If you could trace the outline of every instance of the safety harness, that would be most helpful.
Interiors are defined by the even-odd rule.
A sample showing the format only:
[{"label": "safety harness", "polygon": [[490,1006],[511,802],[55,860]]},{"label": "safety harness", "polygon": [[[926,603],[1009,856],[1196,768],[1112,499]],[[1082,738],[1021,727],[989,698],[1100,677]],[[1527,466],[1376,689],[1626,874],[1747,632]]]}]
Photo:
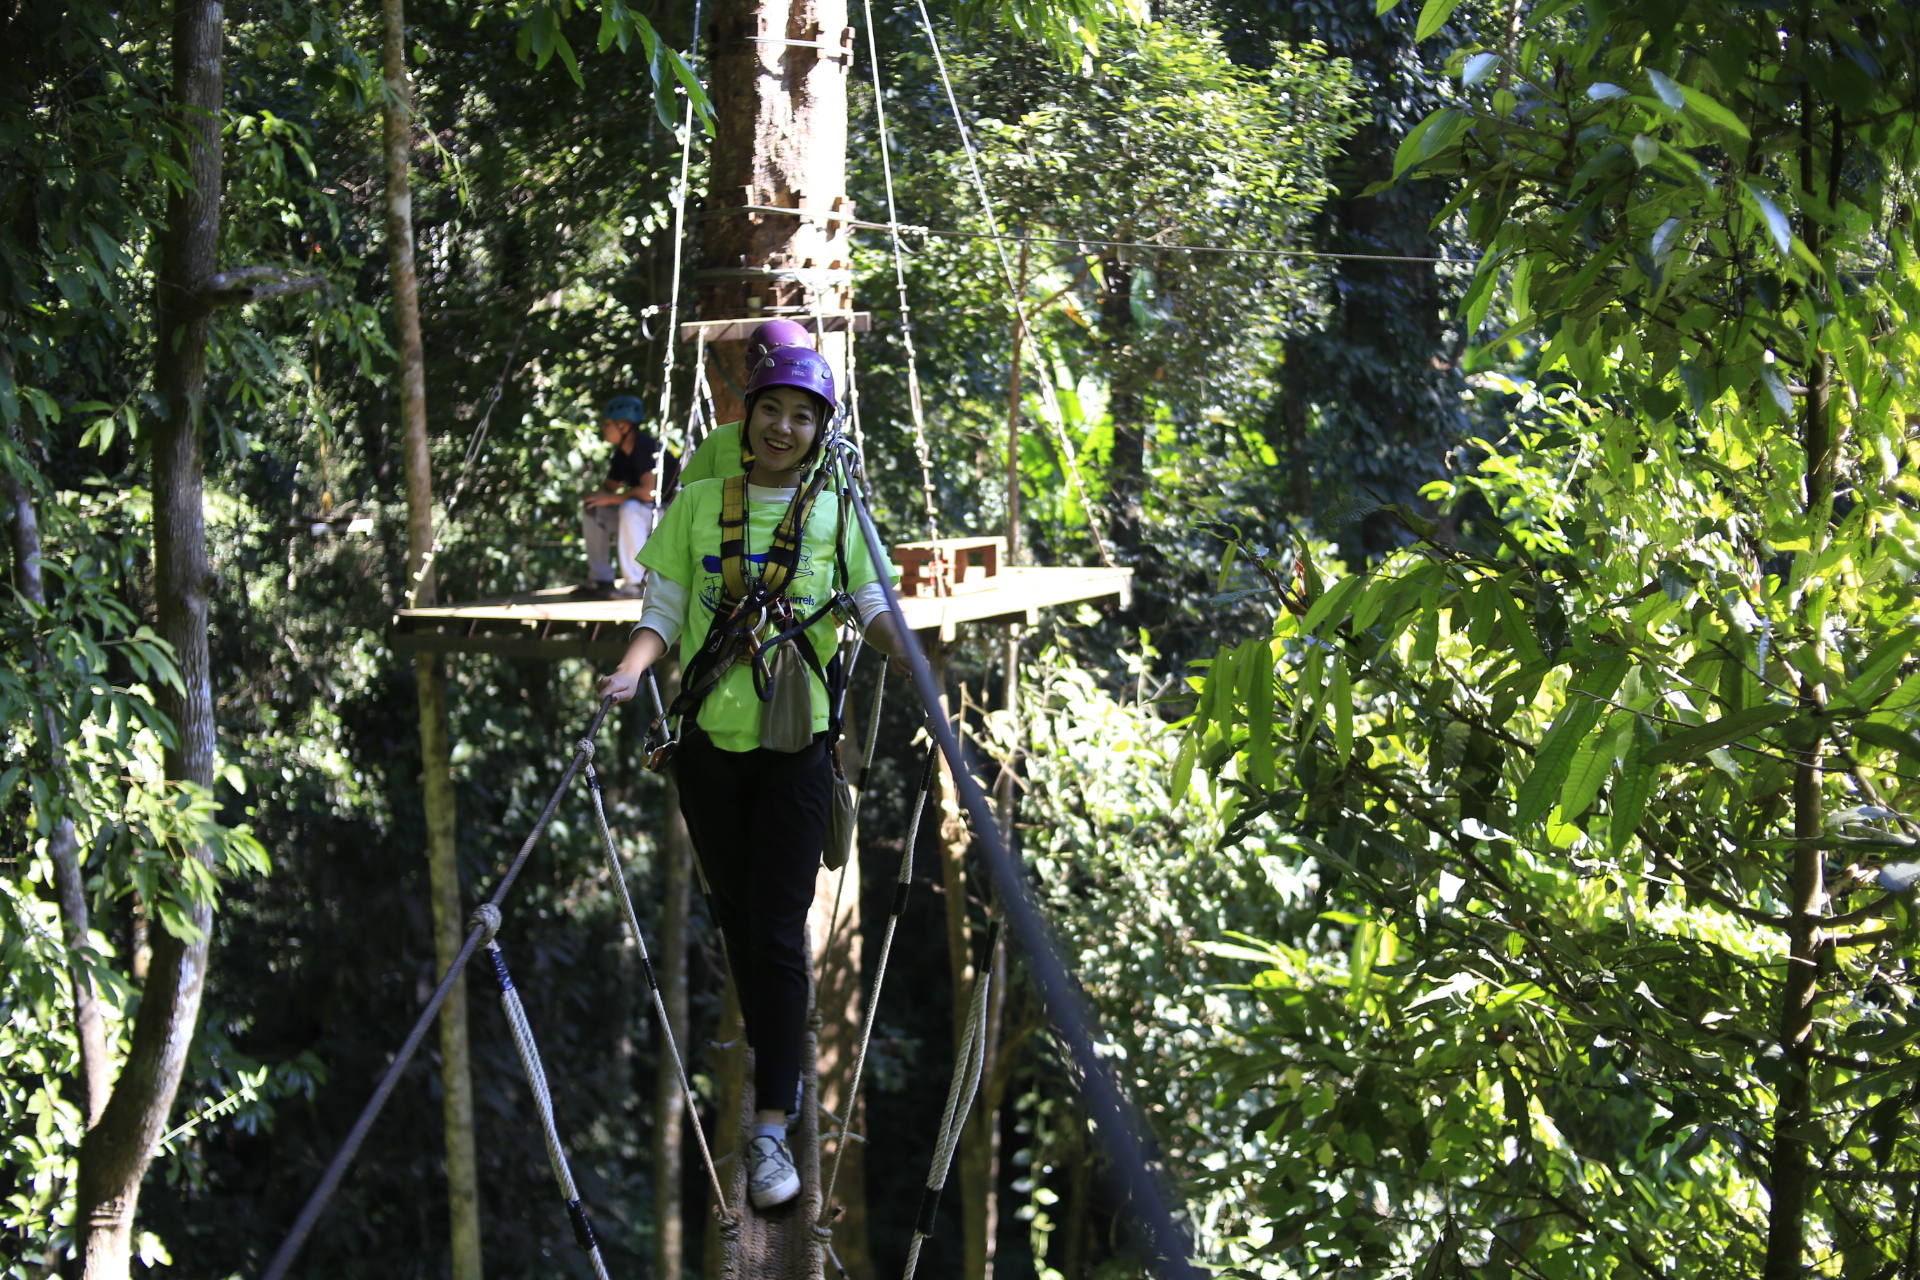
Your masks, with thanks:
[{"label": "safety harness", "polygon": [[742,434],[743,473],[724,479],[720,520],[720,554],[723,595],[702,646],[686,664],[680,691],[662,717],[668,736],[649,754],[648,767],[663,769],[678,744],[678,727],[691,717],[731,668],[741,660],[751,663],[755,693],[766,704],[774,697],[769,661],[780,644],[793,643],[806,666],[827,688],[829,712],[828,750],[840,734],[843,673],[839,653],[824,667],[806,632],[831,612],[851,617],[854,603],[847,593],[846,496],[843,492],[835,539],[836,580],[833,595],[809,615],[797,616],[786,593],[796,570],[805,533],[817,501],[832,479],[831,428],[812,476],[795,493],[776,528],[763,565],[753,571],[748,552],[748,476],[754,460]]}]

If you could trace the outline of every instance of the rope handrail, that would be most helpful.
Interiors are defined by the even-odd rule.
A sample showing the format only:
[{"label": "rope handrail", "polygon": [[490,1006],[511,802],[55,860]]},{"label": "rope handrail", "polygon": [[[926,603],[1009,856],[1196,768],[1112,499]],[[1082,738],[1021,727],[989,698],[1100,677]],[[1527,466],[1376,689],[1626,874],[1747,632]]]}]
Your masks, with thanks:
[{"label": "rope handrail", "polygon": [[[1089,1117],[1124,1182],[1123,1192],[1145,1233],[1152,1257],[1148,1265],[1161,1280],[1196,1280],[1197,1270],[1189,1258],[1190,1250],[1147,1166],[1145,1153],[1110,1069],[1096,1054],[1084,999],[1054,945],[1050,931],[1031,896],[1027,882],[1001,835],[996,815],[951,724],[940,712],[941,690],[915,632],[908,623],[893,583],[884,575],[879,579],[937,745],[946,759],[1010,931],[1023,952],[1049,1018],[1081,1075]],[[886,550],[875,525],[862,472],[844,444],[836,447],[837,461],[847,472],[853,507],[874,564],[887,564]]]},{"label": "rope handrail", "polygon": [[[308,1199],[290,1231],[262,1274],[261,1280],[283,1280],[431,1026],[474,953],[491,934],[486,923],[479,911],[466,939],[353,1126]],[[578,770],[594,754],[594,739],[612,705],[611,697],[602,699],[543,811],[486,903],[496,913],[523,868]]]},{"label": "rope handrail", "polygon": [[918,375],[898,218],[891,160],[890,137],[880,76],[880,61],[870,0],[863,0],[870,57],[870,67],[887,204],[888,222],[882,226],[889,231],[900,314],[900,320],[908,383],[909,404],[914,427],[915,450],[921,473],[921,487],[929,540],[938,539],[937,516],[930,453],[925,430],[922,390]]},{"label": "rope handrail", "polygon": [[[992,200],[981,173],[978,155],[960,107],[925,0],[914,0],[954,121],[967,156],[969,172],[978,195],[1007,288],[1008,302],[1015,321],[1014,343],[1026,342],[1032,349],[1035,370],[1048,370],[1047,376],[1038,380],[1048,423],[1055,430],[1071,484],[1087,518],[1089,530],[1102,563],[1111,569],[1115,565],[1100,529],[1099,511],[1090,500],[1055,393],[1056,372],[1030,323],[1023,298],[1024,284],[1017,281],[1000,232]],[[1009,494],[1010,509],[1015,495]],[[1013,386],[1018,386],[1016,369]]]},{"label": "rope handrail", "polygon": [[695,1141],[701,1152],[714,1196],[715,1212],[725,1215],[726,1198],[699,1115],[698,1099],[692,1087],[685,1063],[679,1050],[660,986],[653,968],[605,812],[602,786],[590,762],[584,771],[592,798],[595,814],[606,852],[608,868],[621,902],[629,929],[639,954],[664,1042],[664,1048],[672,1060],[694,1134]]}]

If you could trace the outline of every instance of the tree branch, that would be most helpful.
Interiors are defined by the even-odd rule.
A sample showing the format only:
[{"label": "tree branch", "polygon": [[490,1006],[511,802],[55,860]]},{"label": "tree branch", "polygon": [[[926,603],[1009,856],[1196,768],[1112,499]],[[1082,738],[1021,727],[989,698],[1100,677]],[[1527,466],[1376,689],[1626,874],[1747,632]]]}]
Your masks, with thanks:
[{"label": "tree branch", "polygon": [[326,288],[328,281],[322,276],[294,277],[287,269],[268,266],[248,266],[215,273],[202,281],[195,290],[196,305],[204,312],[230,306],[237,306]]}]

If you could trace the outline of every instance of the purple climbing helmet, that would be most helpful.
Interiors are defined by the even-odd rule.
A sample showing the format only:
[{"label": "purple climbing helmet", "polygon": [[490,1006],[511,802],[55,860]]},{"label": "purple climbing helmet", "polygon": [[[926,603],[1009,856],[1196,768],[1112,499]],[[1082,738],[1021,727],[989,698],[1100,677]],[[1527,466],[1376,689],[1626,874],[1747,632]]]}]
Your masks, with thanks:
[{"label": "purple climbing helmet", "polygon": [[[826,359],[810,347],[784,345],[770,349],[756,358],[750,353],[751,366],[745,396],[749,401],[759,392],[775,386],[791,387],[813,393],[823,399],[829,412],[838,407],[832,370]],[[792,322],[772,321],[758,332],[763,333],[774,324],[787,324]]]},{"label": "purple climbing helmet", "polygon": [[748,339],[747,359],[751,363],[756,363],[776,349],[784,347],[797,347],[813,349],[815,345],[813,335],[804,325],[790,319],[771,319],[758,326]]}]

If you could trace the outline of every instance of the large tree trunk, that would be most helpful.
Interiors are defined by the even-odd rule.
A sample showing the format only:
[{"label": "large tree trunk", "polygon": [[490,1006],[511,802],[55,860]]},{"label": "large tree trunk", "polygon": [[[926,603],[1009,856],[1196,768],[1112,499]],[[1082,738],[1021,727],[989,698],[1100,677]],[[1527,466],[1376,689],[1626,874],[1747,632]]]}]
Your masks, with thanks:
[{"label": "large tree trunk", "polygon": [[[98,1122],[111,1090],[111,1065],[107,1050],[104,1024],[93,980],[81,964],[71,966],[70,979],[81,1068],[83,1107],[89,1129]],[[71,952],[87,946],[90,924],[75,826],[70,816],[60,817],[48,842],[61,914],[63,941]],[[28,602],[44,608],[46,601],[40,562],[42,550],[36,511],[29,489],[10,475],[4,479],[12,517],[11,538],[16,588]],[[65,778],[64,751],[56,716],[49,707],[44,715],[50,766],[57,778]],[[69,793],[63,781],[59,783],[63,795]]]},{"label": "large tree trunk", "polygon": [[[726,210],[765,206],[853,216],[845,193],[846,97],[852,45],[845,0],[721,0],[716,12],[709,92],[716,112],[716,132],[710,153],[708,214],[700,269],[696,273],[702,319],[756,319],[781,314],[803,316],[808,310],[844,311],[851,307],[851,257],[846,224]],[[744,340],[715,342],[708,348],[722,375],[711,379],[719,422],[731,421],[742,412],[738,390],[745,386]],[[844,59],[819,48],[797,47],[782,41],[824,42],[849,49]],[[838,373],[845,369],[838,338],[829,334],[825,345]]]},{"label": "large tree trunk", "polygon": [[[727,1162],[739,1153],[741,1128],[739,1120],[748,1086],[746,1067],[746,1039],[740,1003],[730,973],[723,977],[723,1005],[713,1052],[707,1058],[716,1083],[716,1103],[712,1123],[707,1127],[712,1156],[724,1186],[733,1178]],[[720,1215],[710,1210],[707,1216],[703,1266],[703,1280],[728,1280]],[[751,1280],[782,1280],[776,1277],[756,1277]]]},{"label": "large tree trunk", "polygon": [[[1783,1280],[1803,1274],[1806,1243],[1805,1220],[1812,1180],[1812,1141],[1816,1122],[1812,1083],[1814,1057],[1813,1026],[1820,968],[1831,953],[1822,925],[1827,899],[1824,883],[1825,850],[1816,843],[1825,831],[1820,736],[1797,750],[1792,788],[1796,850],[1792,857],[1789,897],[1789,954],[1777,1031],[1789,1074],[1778,1092],[1768,1174],[1770,1201],[1764,1280]],[[1804,459],[1804,504],[1812,545],[1802,554],[1811,559],[1821,556],[1830,535],[1840,439],[1831,414],[1832,371],[1812,329],[1801,422]],[[1801,184],[1811,197],[1815,190],[1817,116],[1811,86],[1802,86]],[[1828,155],[1827,199],[1835,198],[1841,169],[1841,135],[1836,121]],[[1816,716],[1826,708],[1829,692],[1825,684],[1807,680],[1801,684],[1801,704]],[[1802,235],[1814,256],[1821,254],[1824,228],[1812,218],[1802,218]],[[1815,662],[1824,662],[1825,642],[1815,642]]]},{"label": "large tree trunk", "polygon": [[[663,867],[659,956],[656,973],[674,1044],[682,1054],[689,1053],[687,951],[690,904],[691,845],[671,771],[665,773],[666,829],[661,851]],[[654,1118],[653,1157],[655,1242],[654,1280],[680,1280],[683,1271],[684,1241],[685,1104],[673,1055],[667,1044],[659,1044]]]},{"label": "large tree trunk", "polygon": [[[203,465],[199,410],[204,391],[209,319],[200,287],[216,273],[220,197],[223,11],[219,0],[176,0],[172,36],[175,119],[192,188],[170,195],[156,290],[155,388],[163,410],[152,437],[154,577],[158,634],[175,650],[181,689],[162,687],[159,702],[175,729],[176,746],[165,754],[166,777],[211,789],[214,775],[214,730],[207,636],[209,573],[203,514]],[[121,1280],[129,1275],[131,1235],[140,1184],[173,1105],[196,1024],[211,940],[212,908],[200,905],[190,913],[191,940],[158,931],[126,1061],[109,1102],[80,1148],[76,1225],[84,1234],[86,1280]],[[190,849],[183,856],[207,859],[206,849]]]},{"label": "large tree trunk", "polygon": [[[409,602],[430,605],[435,597],[432,478],[426,418],[423,351],[413,245],[410,186],[412,135],[412,90],[405,63],[404,0],[383,0],[384,43],[386,217],[399,373],[398,384],[407,488],[409,544]],[[464,909],[458,870],[456,807],[450,773],[450,746],[442,655],[422,653],[415,658],[422,753],[423,791],[436,962],[441,973],[449,969],[463,942]],[[482,1269],[466,985],[462,975],[440,1013],[441,1071],[453,1280],[480,1280]]]}]

